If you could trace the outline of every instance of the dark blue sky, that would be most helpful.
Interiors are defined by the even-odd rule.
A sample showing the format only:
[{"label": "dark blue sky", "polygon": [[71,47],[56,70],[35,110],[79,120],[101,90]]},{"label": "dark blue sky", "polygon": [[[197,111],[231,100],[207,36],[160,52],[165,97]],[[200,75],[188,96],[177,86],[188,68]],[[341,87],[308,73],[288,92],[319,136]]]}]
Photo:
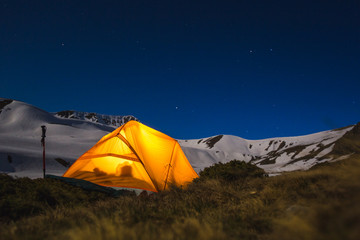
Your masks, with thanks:
[{"label": "dark blue sky", "polygon": [[73,0],[39,1],[0,0],[0,96],[24,101],[51,112],[70,109],[116,115],[132,114],[144,123],[173,137],[186,139],[206,137],[218,134],[231,134],[250,139],[301,135],[357,123],[360,119],[360,0],[297,1],[241,0],[233,1],[189,1],[177,0],[147,1],[126,0],[79,1]]}]

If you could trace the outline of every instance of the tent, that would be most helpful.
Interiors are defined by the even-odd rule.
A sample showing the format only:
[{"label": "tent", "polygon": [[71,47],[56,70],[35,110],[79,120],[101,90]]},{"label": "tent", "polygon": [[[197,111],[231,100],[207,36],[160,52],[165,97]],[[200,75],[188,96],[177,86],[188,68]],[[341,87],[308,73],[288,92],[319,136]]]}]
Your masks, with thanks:
[{"label": "tent", "polygon": [[73,178],[86,180],[103,186],[133,188],[142,189],[157,192],[167,189],[172,185],[181,187],[186,185],[198,176],[190,164],[183,152],[178,142],[174,139],[162,133],[136,121],[129,121],[114,131],[101,138],[99,142],[86,152],[78,159],[74,163],[65,173],[63,177]]}]

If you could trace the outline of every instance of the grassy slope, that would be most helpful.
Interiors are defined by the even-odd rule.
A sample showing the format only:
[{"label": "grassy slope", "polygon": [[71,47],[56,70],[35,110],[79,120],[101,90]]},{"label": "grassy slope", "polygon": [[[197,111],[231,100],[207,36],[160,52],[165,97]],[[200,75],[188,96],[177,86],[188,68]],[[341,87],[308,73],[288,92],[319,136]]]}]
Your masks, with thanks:
[{"label": "grassy slope", "polygon": [[[187,190],[176,189],[158,194],[112,198],[99,193],[92,193],[52,180],[11,179],[1,176],[0,200],[1,220],[0,231],[1,239],[202,239],[355,239],[360,239],[360,156],[353,155],[350,159],[318,167],[305,172],[294,172],[279,176],[267,178],[254,177],[231,181],[208,179],[191,184]],[[11,211],[4,215],[8,206],[4,202],[11,205]],[[11,184],[17,186],[15,193],[11,191]],[[29,203],[24,212],[18,209]],[[32,205],[37,206],[35,211],[29,211]],[[23,186],[31,186],[31,189],[24,190]],[[18,213],[12,215],[13,210]]]}]

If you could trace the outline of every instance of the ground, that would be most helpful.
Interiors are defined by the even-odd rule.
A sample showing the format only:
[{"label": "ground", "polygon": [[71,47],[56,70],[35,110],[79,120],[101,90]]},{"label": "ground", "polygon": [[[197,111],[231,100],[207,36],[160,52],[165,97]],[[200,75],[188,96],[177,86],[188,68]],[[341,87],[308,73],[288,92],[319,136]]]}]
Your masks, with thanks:
[{"label": "ground", "polygon": [[189,185],[187,189],[176,188],[157,194],[143,193],[137,196],[133,194],[115,197],[103,193],[86,191],[52,179],[42,179],[32,180],[25,178],[13,179],[5,175],[1,175],[1,198],[0,202],[1,218],[0,232],[3,239],[178,239],[360,239],[360,158],[355,155],[350,159],[322,165],[306,171],[293,172],[273,177],[267,177],[261,174],[242,174],[240,178],[223,178],[224,174],[213,177],[203,177]]}]

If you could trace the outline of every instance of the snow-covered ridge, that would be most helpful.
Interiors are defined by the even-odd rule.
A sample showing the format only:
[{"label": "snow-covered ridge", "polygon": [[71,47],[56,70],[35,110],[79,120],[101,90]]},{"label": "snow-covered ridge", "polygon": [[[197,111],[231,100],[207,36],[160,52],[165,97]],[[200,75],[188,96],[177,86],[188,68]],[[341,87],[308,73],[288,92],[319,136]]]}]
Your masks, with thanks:
[{"label": "snow-covered ridge", "polygon": [[131,120],[139,121],[138,120],[138,119],[133,116],[129,115],[124,116],[108,115],[101,114],[90,112],[85,112],[70,110],[65,110],[67,111],[62,111],[54,113],[55,116],[61,118],[70,119],[74,119],[86,121],[103,124],[115,127],[116,128],[122,125]]},{"label": "snow-covered ridge", "polygon": [[[26,103],[9,99],[0,99],[0,172],[5,172],[19,176],[42,177],[42,150],[40,142],[41,134],[41,125],[47,125],[46,149],[47,169],[48,174],[62,175],[67,169],[58,161],[65,163],[74,161],[97,142],[101,137],[130,120],[138,120],[132,116],[115,116],[73,111],[65,111],[54,113],[50,113]],[[304,170],[323,162],[343,159],[354,153],[360,153],[360,124],[339,129],[321,132],[303,136],[274,138],[259,140],[248,140],[240,137],[228,135],[219,135],[202,139],[178,140],[185,154],[194,168],[197,172],[218,162],[227,162],[234,159],[251,162],[264,169],[269,173],[280,173],[285,171]],[[348,146],[350,141],[353,146]]]},{"label": "snow-covered ridge", "polygon": [[[235,136],[227,135],[220,135],[202,139],[188,140],[179,140],[180,145],[188,158],[191,162],[195,169],[200,170],[205,165],[211,165],[217,162],[226,162],[235,159],[253,163],[264,169],[270,173],[281,173],[279,172],[307,169],[321,162],[334,160],[334,156],[330,156],[337,141],[354,128],[354,125],[340,129],[327,131],[296,137],[290,137],[274,138],[259,140],[249,140]],[[197,159],[201,159],[201,165]]]}]

